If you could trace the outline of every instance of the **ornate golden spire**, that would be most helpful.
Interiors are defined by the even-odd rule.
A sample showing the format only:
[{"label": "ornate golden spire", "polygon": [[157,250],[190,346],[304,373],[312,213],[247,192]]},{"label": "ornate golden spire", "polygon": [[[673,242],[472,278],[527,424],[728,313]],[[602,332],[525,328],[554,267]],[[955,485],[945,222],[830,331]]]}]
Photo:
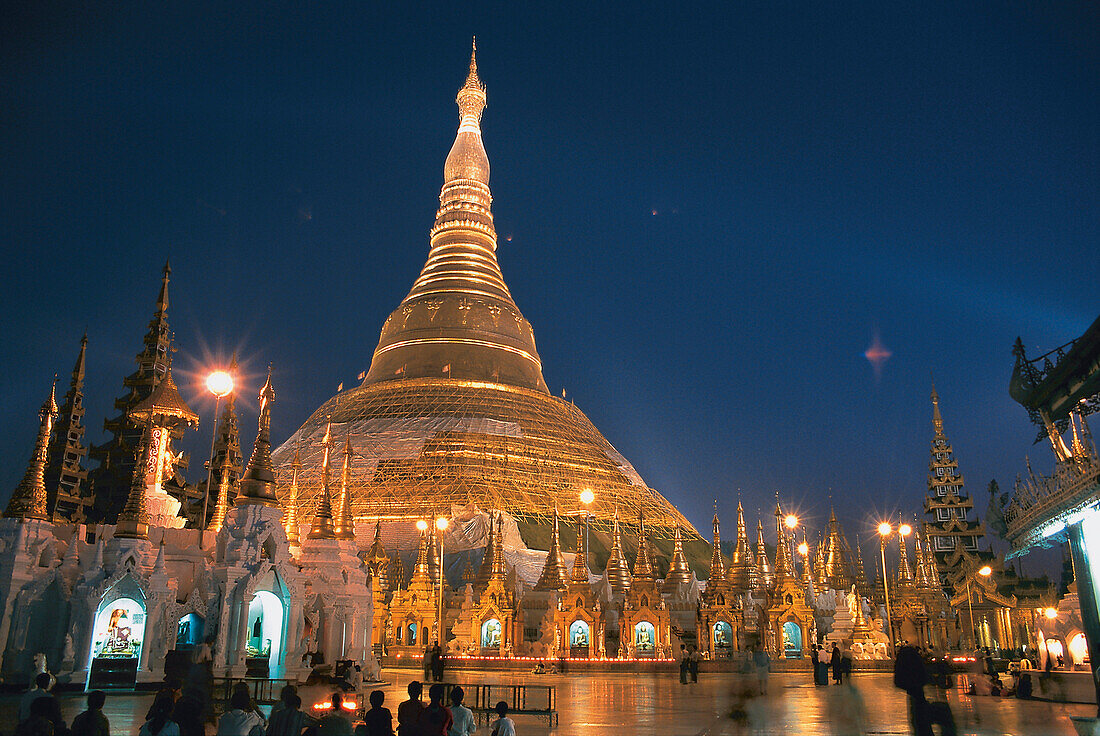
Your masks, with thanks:
[{"label": "ornate golden spire", "polygon": [[427,532],[421,532],[417,557],[410,582],[410,586],[417,583],[426,584],[430,585],[431,581],[428,560],[428,539]]},{"label": "ornate golden spire", "polygon": [[775,512],[777,536],[775,574],[777,581],[794,576],[793,562],[791,558],[791,553],[787,538],[783,528],[784,524],[784,516],[777,500]]},{"label": "ornate golden spire", "polygon": [[495,512],[490,512],[489,516],[487,542],[482,560],[476,576],[474,586],[475,590],[482,590],[487,586],[488,582],[492,575],[492,568],[494,555],[496,530],[495,519]]},{"label": "ornate golden spire", "polygon": [[640,581],[649,582],[655,581],[655,575],[652,561],[649,552],[649,537],[645,530],[643,513],[639,512],[639,532],[638,549],[632,579],[632,586],[636,586]]},{"label": "ornate golden spire", "polygon": [[22,480],[13,492],[3,516],[9,518],[46,520],[48,516],[47,507],[47,494],[44,481],[44,474],[47,461],[47,453],[53,422],[58,412],[55,396],[57,378],[55,376],[47,399],[39,410],[40,423],[34,450]]},{"label": "ornate golden spire", "polygon": [[691,583],[691,571],[686,559],[683,548],[682,530],[677,526],[674,532],[674,549],[669,569],[665,577],[662,589],[666,592],[674,592],[679,585]]},{"label": "ornate golden spire", "polygon": [[550,546],[541,575],[533,589],[542,591],[549,590],[561,590],[565,588],[567,575],[563,558],[560,547],[560,532],[558,511],[555,507],[553,518],[552,536]]},{"label": "ornate golden spire", "polygon": [[150,464],[157,461],[149,456],[153,453],[152,418],[151,414],[146,417],[145,428],[137,453],[132,482],[125,506],[118,515],[115,538],[147,539],[148,531],[148,516],[145,505],[146,475]]},{"label": "ornate golden spire", "polygon": [[755,564],[748,539],[746,525],[742,505],[739,499],[737,509],[736,537],[730,566],[727,573],[727,580],[731,588],[736,591],[744,591],[754,588],[755,570]]},{"label": "ornate golden spire", "polygon": [[333,523],[332,503],[330,483],[331,422],[326,427],[325,435],[322,440],[323,451],[322,470],[322,491],[311,529],[308,535],[308,539],[335,539],[335,531]]},{"label": "ornate golden spire", "polygon": [[586,527],[578,522],[577,529],[577,549],[570,575],[570,582],[587,584],[589,581],[589,569],[587,561],[587,553],[584,536]]},{"label": "ornate golden spire", "polygon": [[383,545],[381,529],[381,519],[376,522],[375,536],[367,555],[369,568],[380,591],[389,591],[389,557]]},{"label": "ornate golden spire", "polygon": [[223,527],[225,518],[228,510],[228,499],[229,479],[228,474],[223,472],[219,475],[217,499],[207,527],[207,530],[217,533]]},{"label": "ornate golden spire", "polygon": [[762,521],[758,519],[756,554],[756,574],[755,589],[766,589],[772,587],[775,582],[775,576],[772,571],[769,562],[764,539]]},{"label": "ornate golden spire", "polygon": [[351,511],[350,498],[351,467],[352,449],[350,431],[344,443],[340,490],[337,500],[334,527],[335,538],[343,540],[354,540],[354,522]]},{"label": "ornate golden spire", "polygon": [[712,554],[708,576],[708,589],[724,581],[725,571],[725,567],[721,551],[720,526],[720,521],[715,507],[715,512],[712,522],[713,531]]},{"label": "ornate golden spire", "polygon": [[507,572],[506,564],[503,551],[503,513],[498,513],[496,524],[497,528],[495,538],[495,543],[493,549],[493,559],[491,573],[491,579],[495,579],[499,581],[503,581]]},{"label": "ornate golden spire", "polygon": [[937,437],[941,437],[944,435],[943,428],[943,421],[940,410],[939,403],[939,397],[933,380],[932,385],[931,397],[933,405],[933,420],[935,435]]},{"label": "ornate golden spire", "polygon": [[931,580],[928,575],[923,542],[923,532],[918,524],[914,523],[914,530],[915,546],[914,550],[915,566],[915,583],[918,588],[923,590],[932,588]]},{"label": "ornate golden spire", "polygon": [[897,588],[911,588],[914,583],[913,574],[908,562],[907,549],[905,536],[898,534],[899,548],[899,562],[897,578]]},{"label": "ornate golden spire", "polygon": [[825,573],[829,586],[836,590],[848,590],[854,581],[849,549],[834,510],[831,508],[829,521],[825,565]]},{"label": "ornate golden spire", "polygon": [[605,568],[605,573],[610,585],[613,594],[625,593],[630,587],[630,570],[624,554],[618,511],[616,507],[613,523],[612,536],[612,543],[607,564]]},{"label": "ornate golden spire", "polygon": [[868,589],[868,583],[865,572],[861,551],[861,547],[857,543],[856,569],[856,577],[855,584],[858,590],[861,594]]},{"label": "ornate golden spire", "polygon": [[250,504],[277,507],[278,502],[275,490],[275,479],[270,452],[270,422],[271,406],[275,400],[275,393],[272,383],[272,369],[269,365],[266,381],[258,394],[259,402],[258,430],[253,450],[245,473],[240,482],[240,488],[235,504],[240,505]]},{"label": "ornate golden spire", "polygon": [[446,160],[439,207],[430,235],[431,246],[426,263],[408,295],[385,322],[364,385],[388,381],[423,378],[475,380],[513,385],[549,393],[542,375],[541,365],[530,324],[523,318],[505,283],[496,257],[497,239],[491,208],[490,169],[479,125],[487,101],[485,88],[478,77],[476,59],[472,53],[468,77],[456,97],[461,118],[455,140]]},{"label": "ornate golden spire", "polygon": [[288,541],[291,546],[300,546],[300,533],[298,517],[298,481],[302,466],[300,451],[300,434],[296,442],[294,458],[291,464],[292,473],[291,484],[284,514],[283,523]]},{"label": "ornate golden spire", "polygon": [[803,543],[807,549],[807,554],[803,559],[803,582],[808,596],[812,598],[816,594],[815,589],[814,571],[812,561],[813,557],[810,551],[806,529],[803,526]]}]

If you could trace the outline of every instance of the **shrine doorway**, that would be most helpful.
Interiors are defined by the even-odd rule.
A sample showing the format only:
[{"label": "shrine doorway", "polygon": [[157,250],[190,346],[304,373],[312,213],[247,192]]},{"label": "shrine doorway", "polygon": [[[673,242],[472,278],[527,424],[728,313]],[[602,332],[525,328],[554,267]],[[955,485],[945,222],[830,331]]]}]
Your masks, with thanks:
[{"label": "shrine doorway", "polygon": [[246,633],[246,658],[249,672],[258,672],[263,669],[263,676],[267,677],[272,665],[279,663],[283,634],[284,619],[282,602],[273,592],[261,590],[254,595],[249,605],[248,616],[248,629]]},{"label": "shrine doorway", "polygon": [[588,658],[590,655],[591,634],[589,625],[584,620],[576,620],[569,626],[569,636],[570,658]]},{"label": "shrine doorway", "polygon": [[782,627],[782,640],[783,645],[782,654],[784,658],[791,659],[797,659],[802,658],[803,653],[802,630],[798,623],[791,621],[786,621]]},{"label": "shrine doorway", "polygon": [[654,657],[656,652],[655,647],[655,629],[652,623],[647,621],[641,621],[634,626],[634,635],[635,653],[637,657]]}]

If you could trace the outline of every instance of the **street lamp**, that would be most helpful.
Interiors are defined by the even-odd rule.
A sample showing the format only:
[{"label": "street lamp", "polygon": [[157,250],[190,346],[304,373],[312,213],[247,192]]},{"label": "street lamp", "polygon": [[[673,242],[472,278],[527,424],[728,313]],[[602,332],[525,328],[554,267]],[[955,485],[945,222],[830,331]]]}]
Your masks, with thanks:
[{"label": "street lamp", "polygon": [[883,582],[885,607],[887,620],[886,625],[889,641],[889,646],[896,656],[896,649],[894,642],[888,587],[888,577],[885,556],[885,549],[888,538],[893,531],[892,525],[885,521],[878,524],[878,531],[880,538],[880,554]]},{"label": "street lamp", "polygon": [[[967,599],[968,605],[969,619],[971,627],[971,647],[975,648],[976,632],[972,604],[970,579],[967,575],[966,582]],[[984,577],[988,577],[992,573],[992,569],[989,565],[985,565],[978,570],[978,574]]]},{"label": "street lamp", "polygon": [[582,504],[584,504],[586,513],[585,520],[586,525],[585,530],[585,555],[586,561],[590,564],[588,557],[590,549],[589,544],[589,531],[590,505],[594,502],[595,496],[591,489],[586,488],[581,491],[579,498]]},{"label": "street lamp", "polygon": [[1059,614],[1056,609],[1052,607],[1046,608],[1044,613],[1045,617],[1049,620],[1055,620]]},{"label": "street lamp", "polygon": [[441,647],[445,641],[445,630],[443,626],[443,620],[444,572],[444,534],[450,523],[446,517],[441,516],[435,519],[435,526],[439,533],[439,561],[440,565],[439,580],[439,595],[437,624],[439,635],[439,643]]},{"label": "street lamp", "polygon": [[793,514],[788,514],[784,520],[785,525],[788,529],[793,531],[797,526],[799,521],[797,516]]},{"label": "street lamp", "polygon": [[231,393],[234,388],[234,378],[226,371],[218,370],[209,374],[205,381],[206,388],[216,398],[210,456],[208,464],[208,474],[201,523],[201,528],[206,529],[208,505],[212,480],[212,469],[217,433],[218,414],[220,407],[220,400]]}]

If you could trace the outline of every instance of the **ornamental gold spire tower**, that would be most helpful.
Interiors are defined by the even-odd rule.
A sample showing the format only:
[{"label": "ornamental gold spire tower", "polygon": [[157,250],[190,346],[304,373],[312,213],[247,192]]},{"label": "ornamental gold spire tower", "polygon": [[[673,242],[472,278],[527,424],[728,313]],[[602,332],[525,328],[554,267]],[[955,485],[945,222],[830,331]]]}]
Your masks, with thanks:
[{"label": "ornamental gold spire tower", "polygon": [[430,235],[430,249],[426,263],[408,295],[386,321],[366,379],[367,384],[383,381],[436,377],[495,381],[548,393],[531,327],[521,314],[505,282],[496,258],[497,240],[491,208],[490,167],[479,126],[487,101],[486,88],[477,75],[476,44],[471,55],[468,77],[456,96],[460,119],[455,140],[446,159],[439,207]]},{"label": "ornamental gold spire tower", "polygon": [[273,455],[283,488],[289,487],[295,444],[301,439],[300,505],[303,515],[315,510],[322,497],[322,438],[329,419],[335,431],[349,432],[357,470],[348,492],[352,515],[414,520],[425,510],[470,506],[502,512],[517,520],[521,533],[537,525],[539,532],[524,538],[546,540],[555,508],[575,509],[577,488],[592,488],[597,494],[590,512],[600,526],[611,524],[617,505],[644,511],[651,524],[669,532],[679,526],[688,544],[702,541],[690,523],[658,492],[648,487],[633,467],[572,403],[550,396],[531,326],[520,311],[500,269],[490,186],[490,166],[480,127],[488,98],[474,51],[457,97],[458,128],[443,167],[443,181],[425,263],[407,295],[385,320],[362,383],[329,399]]},{"label": "ornamental gold spire tower", "polygon": [[40,423],[35,446],[23,479],[13,492],[3,513],[3,517],[42,520],[47,520],[47,495],[44,479],[44,475],[47,459],[47,450],[54,419],[57,415],[58,409],[55,398],[56,382],[55,378],[48,397],[41,407],[39,414]]}]

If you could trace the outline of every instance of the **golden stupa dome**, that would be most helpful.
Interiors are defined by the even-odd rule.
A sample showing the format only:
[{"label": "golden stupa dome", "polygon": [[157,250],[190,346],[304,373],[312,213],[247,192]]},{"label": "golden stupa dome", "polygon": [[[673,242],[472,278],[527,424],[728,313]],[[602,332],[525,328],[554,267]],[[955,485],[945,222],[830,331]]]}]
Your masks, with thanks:
[{"label": "golden stupa dome", "polygon": [[[697,539],[694,527],[660,494],[647,486],[635,470],[571,402],[549,395],[531,327],[515,304],[499,268],[488,181],[489,166],[479,127],[486,96],[472,57],[466,85],[459,91],[460,127],[448,159],[427,261],[408,295],[385,322],[367,375],[360,385],[329,398],[274,454],[281,496],[288,495],[296,446],[300,446],[301,466],[297,481],[300,520],[310,521],[322,494],[323,478],[330,477],[330,496],[335,499],[347,484],[352,515],[364,521],[382,517],[417,518],[473,505],[484,511],[499,510],[535,524],[549,524],[555,512],[583,511],[578,496],[583,489],[593,490],[592,516],[610,525],[617,508],[644,513],[647,525],[682,529]],[[337,446],[350,442],[351,453],[347,472],[325,466]]]}]

